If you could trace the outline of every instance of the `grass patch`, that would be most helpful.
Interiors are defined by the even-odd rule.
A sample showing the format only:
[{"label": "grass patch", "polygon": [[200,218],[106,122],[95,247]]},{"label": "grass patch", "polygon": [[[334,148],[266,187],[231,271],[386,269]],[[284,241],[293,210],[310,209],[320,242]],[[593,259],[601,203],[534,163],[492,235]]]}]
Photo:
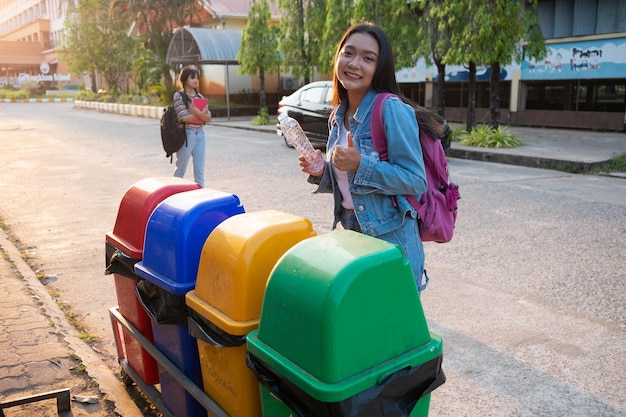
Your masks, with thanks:
[{"label": "grass patch", "polygon": [[588,173],[598,175],[614,173],[626,173],[626,153],[617,156],[606,162],[605,163],[595,167]]},{"label": "grass patch", "polygon": [[71,372],[78,374],[84,374],[86,371],[86,366],[82,363],[79,364],[75,366],[76,367],[71,368]]},{"label": "grass patch", "polygon": [[613,171],[620,172],[626,172],[626,153],[624,153],[610,160],[608,164],[607,164],[609,169]]},{"label": "grass patch", "polygon": [[95,334],[85,331],[84,331],[79,334],[79,338],[85,342],[89,344],[95,343],[99,341],[99,337]]}]

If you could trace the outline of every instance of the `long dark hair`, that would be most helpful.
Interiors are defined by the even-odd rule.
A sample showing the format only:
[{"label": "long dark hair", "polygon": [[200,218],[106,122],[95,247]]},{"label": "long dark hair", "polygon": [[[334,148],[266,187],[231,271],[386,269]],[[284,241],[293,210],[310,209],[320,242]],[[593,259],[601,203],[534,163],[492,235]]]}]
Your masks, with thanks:
[{"label": "long dark hair", "polygon": [[180,81],[183,86],[183,88],[186,82],[190,77],[195,78],[199,77],[199,72],[194,68],[187,67],[182,70],[180,74]]},{"label": "long dark hair", "polygon": [[382,28],[375,24],[370,22],[363,22],[354,25],[347,29],[336,48],[334,63],[332,80],[333,84],[333,96],[331,102],[333,106],[337,106],[343,101],[348,99],[347,91],[340,81],[336,69],[336,63],[340,53],[347,40],[352,34],[359,33],[369,34],[377,41],[379,48],[379,55],[375,72],[372,81],[372,88],[378,92],[390,92],[400,97],[402,101],[412,106],[415,110],[416,117],[419,127],[432,136],[437,138],[441,137],[443,127],[434,114],[428,110],[418,105],[403,95],[400,90],[395,75],[395,62],[390,41],[387,35]]}]

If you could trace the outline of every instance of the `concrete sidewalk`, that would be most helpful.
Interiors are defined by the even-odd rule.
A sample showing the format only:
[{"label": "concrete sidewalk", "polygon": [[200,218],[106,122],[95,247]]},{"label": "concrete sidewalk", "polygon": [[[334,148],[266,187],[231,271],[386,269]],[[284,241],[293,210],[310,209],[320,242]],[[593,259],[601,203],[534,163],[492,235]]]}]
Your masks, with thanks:
[{"label": "concrete sidewalk", "polygon": [[[141,415],[112,370],[107,368],[95,352],[78,337],[78,332],[69,325],[63,313],[23,259],[19,250],[7,237],[4,229],[0,229],[0,248],[4,259],[0,259],[0,289],[4,295],[0,303],[0,402],[62,388],[70,388],[72,396],[91,396],[97,399],[97,404],[84,404],[73,401],[71,406],[79,415],[100,416],[120,415],[129,417]],[[583,172],[594,166],[626,152],[626,133],[587,132],[549,129],[511,128],[525,144],[521,147],[510,149],[483,149],[463,147],[454,142],[449,155],[454,158],[465,158],[544,168],[566,168],[578,172]],[[250,117],[244,118],[216,118],[212,124],[221,126],[275,134],[276,125],[254,126]],[[33,414],[32,409],[19,415],[18,408],[5,410],[6,416],[30,415],[47,416],[57,415],[53,400],[49,400]],[[73,371],[82,362],[88,374],[78,375]],[[97,386],[89,383],[90,379],[97,381]],[[60,414],[64,416],[75,415],[71,412]]]},{"label": "concrete sidewalk", "polygon": [[0,410],[0,414],[9,417],[50,417],[58,415],[62,417],[83,416],[98,417],[121,416],[138,417],[142,415],[112,370],[106,366],[97,353],[79,337],[78,331],[69,324],[63,312],[37,278],[35,273],[22,258],[22,254],[8,238],[4,230],[0,227],[0,292],[3,296],[0,300],[0,404],[57,390],[70,389],[70,411],[57,413],[57,403],[54,398]]},{"label": "concrete sidewalk", "polygon": [[[506,164],[548,169],[556,169],[576,173],[583,173],[613,158],[626,152],[626,133],[581,131],[573,130],[514,127],[509,129],[523,142],[522,146],[515,148],[479,148],[463,146],[453,142],[448,153],[449,157],[502,163]],[[250,117],[234,117],[232,118],[216,118],[211,124],[268,133],[276,133],[276,125],[257,126],[252,124]]]}]

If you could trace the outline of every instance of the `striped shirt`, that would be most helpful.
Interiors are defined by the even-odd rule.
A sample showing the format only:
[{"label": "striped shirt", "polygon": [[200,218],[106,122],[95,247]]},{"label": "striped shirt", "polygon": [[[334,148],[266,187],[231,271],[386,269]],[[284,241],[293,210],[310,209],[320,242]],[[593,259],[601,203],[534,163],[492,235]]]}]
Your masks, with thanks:
[{"label": "striped shirt", "polygon": [[[184,117],[191,114],[189,111],[187,106],[185,105],[181,91],[177,91],[174,95],[174,99],[173,104],[179,121]],[[204,123],[200,124],[190,123],[185,123],[186,129],[193,129],[191,130],[203,129]],[[190,103],[192,98],[197,97],[203,97],[198,93],[192,96],[188,96]]]}]

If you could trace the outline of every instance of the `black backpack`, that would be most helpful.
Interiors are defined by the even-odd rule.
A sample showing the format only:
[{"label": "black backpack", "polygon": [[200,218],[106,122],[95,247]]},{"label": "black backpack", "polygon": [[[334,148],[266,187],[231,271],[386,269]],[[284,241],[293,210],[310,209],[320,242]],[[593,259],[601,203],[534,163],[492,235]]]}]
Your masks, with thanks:
[{"label": "black backpack", "polygon": [[[164,109],[160,123],[162,144],[167,157],[171,158],[169,163],[173,163],[173,154],[179,150],[183,145],[187,146],[187,140],[185,127],[184,123],[179,122],[173,103]],[[186,94],[182,93],[183,101],[188,108],[189,98]]]}]

